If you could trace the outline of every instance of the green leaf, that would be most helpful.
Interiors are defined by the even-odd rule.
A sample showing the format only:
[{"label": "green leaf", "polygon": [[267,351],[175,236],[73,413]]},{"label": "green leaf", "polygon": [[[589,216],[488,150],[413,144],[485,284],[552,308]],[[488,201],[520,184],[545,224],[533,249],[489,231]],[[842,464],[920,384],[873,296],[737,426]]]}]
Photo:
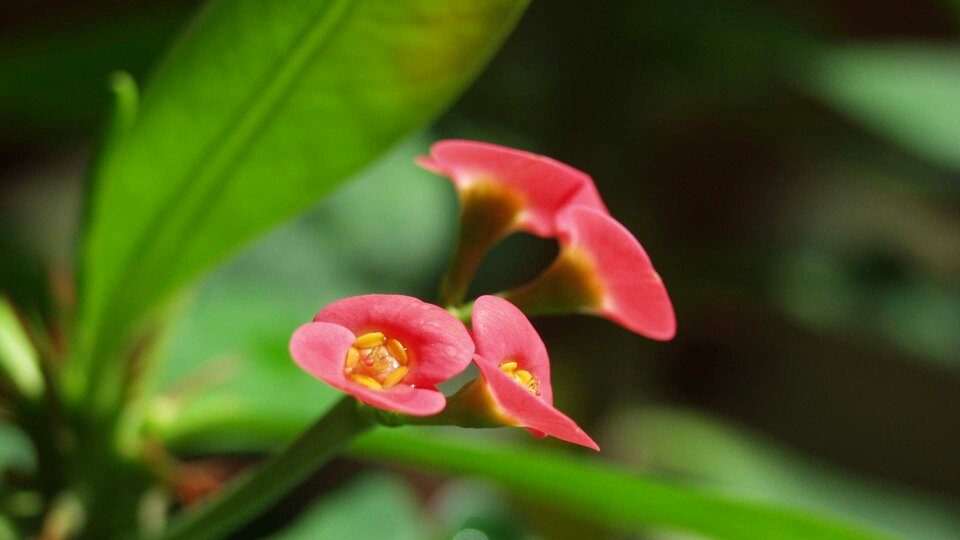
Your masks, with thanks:
[{"label": "green leaf", "polygon": [[418,495],[398,477],[385,474],[369,474],[354,481],[345,488],[323,499],[309,509],[293,524],[277,534],[270,536],[270,540],[309,540],[323,538],[402,540],[417,540],[430,537],[422,524],[424,519],[416,502]]},{"label": "green leaf", "polygon": [[523,450],[486,442],[476,437],[449,436],[414,428],[403,428],[395,430],[380,430],[360,438],[350,452],[351,456],[449,474],[478,476],[492,480],[522,499],[559,510],[568,515],[623,530],[666,528],[704,534],[714,538],[743,540],[780,539],[861,540],[891,538],[878,532],[818,515],[714,494],[678,484],[633,474],[624,469],[546,450]]},{"label": "green leaf", "polygon": [[[482,437],[453,436],[443,433],[443,428],[401,428],[379,430],[362,437],[347,453],[353,457],[444,474],[473,476],[491,480],[523,500],[584,521],[619,530],[671,529],[703,534],[713,538],[743,540],[762,539],[879,540],[893,537],[832,518],[783,506],[720,494],[691,486],[635,474],[627,469],[586,460],[577,456],[543,449],[530,450],[485,442]],[[224,450],[215,416],[208,423],[193,425],[194,434],[178,433],[181,439],[168,441],[181,450],[208,451],[212,449]],[[264,437],[274,429],[270,421],[255,415],[233,420]],[[223,432],[231,438],[233,431],[229,425]]]},{"label": "green leaf", "polygon": [[410,132],[440,113],[483,67],[518,20],[528,0],[393,1],[389,0],[297,0],[285,2],[239,0],[212,2],[185,34],[144,90],[137,119],[124,138],[111,144],[94,177],[81,263],[77,359],[70,366],[75,396],[120,375],[120,369],[107,369],[116,358],[112,354],[131,325],[152,306],[270,226],[305,209]]},{"label": "green leaf", "polygon": [[960,47],[933,46],[908,44],[882,44],[832,49],[821,56],[814,64],[809,81],[811,91],[859,122],[924,157],[955,169],[960,169],[960,140],[957,136],[957,128],[960,124]]}]

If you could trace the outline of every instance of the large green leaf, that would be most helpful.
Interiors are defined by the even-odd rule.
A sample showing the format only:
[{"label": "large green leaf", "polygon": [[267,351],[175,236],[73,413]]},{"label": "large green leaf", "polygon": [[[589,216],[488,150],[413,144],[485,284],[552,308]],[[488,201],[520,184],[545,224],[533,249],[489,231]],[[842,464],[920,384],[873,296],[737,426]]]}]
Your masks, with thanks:
[{"label": "large green leaf", "polygon": [[[95,385],[110,385],[106,377],[119,377],[120,369],[107,369],[120,338],[144,311],[263,230],[300,211],[342,182],[403,136],[441,112],[485,64],[514,25],[528,0],[415,0],[400,2],[389,0],[212,1],[169,55],[145,90],[136,122],[110,145],[95,170],[80,275],[81,307],[75,360],[70,378],[81,392]],[[355,219],[377,220],[358,207]]]},{"label": "large green leaf", "polygon": [[957,128],[960,124],[960,47],[952,47],[909,44],[883,44],[854,46],[828,50],[815,63],[809,81],[813,92],[866,126],[929,159],[954,168],[960,168],[960,140],[957,136]]},{"label": "large green leaf", "polygon": [[[484,437],[453,436],[438,428],[379,429],[361,438],[348,452],[354,457],[446,474],[475,476],[493,481],[522,499],[578,519],[619,530],[670,529],[700,533],[714,538],[744,540],[763,539],[881,540],[893,537],[816,513],[749,499],[719,494],[689,485],[638,475],[625,468],[593,462],[576,456],[543,449],[535,450],[487,442]],[[182,452],[236,451],[276,447],[309,424],[305,421],[297,429],[288,421],[281,426],[255,408],[231,407],[219,413],[207,406],[208,417],[195,417],[188,427],[174,428],[175,424],[154,426],[169,445]]]},{"label": "large green leaf", "polygon": [[[882,540],[894,537],[816,513],[707,491],[696,487],[635,474],[630,470],[544,449],[532,450],[486,442],[483,437],[452,436],[437,428],[379,429],[361,438],[348,452],[354,457],[446,474],[474,476],[492,480],[521,499],[580,520],[619,530],[669,529],[705,534],[713,538],[744,540],[758,539]],[[249,443],[250,439],[239,438],[231,424],[241,423],[264,439],[277,433],[271,421],[245,408],[240,414],[250,412],[251,416],[236,418],[221,431],[221,415],[212,416],[209,423],[191,425],[191,433],[175,432],[178,439],[169,441],[183,450],[209,451],[225,449],[221,433],[231,441]]]}]

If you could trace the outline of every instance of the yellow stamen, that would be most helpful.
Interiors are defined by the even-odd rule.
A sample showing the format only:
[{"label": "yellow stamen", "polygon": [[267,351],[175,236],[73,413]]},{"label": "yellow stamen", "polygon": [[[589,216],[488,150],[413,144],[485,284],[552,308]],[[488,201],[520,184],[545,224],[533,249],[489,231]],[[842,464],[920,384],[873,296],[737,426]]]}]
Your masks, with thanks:
[{"label": "yellow stamen", "polygon": [[500,363],[498,368],[504,373],[512,377],[518,384],[537,396],[541,395],[539,388],[540,380],[529,371],[522,369],[518,369],[518,362],[511,360]]},{"label": "yellow stamen", "polygon": [[520,369],[513,372],[513,378],[522,385],[527,386],[533,378],[533,376],[530,372],[525,370]]},{"label": "yellow stamen", "polygon": [[389,339],[381,332],[370,332],[357,337],[352,347],[348,349],[344,363],[344,373],[352,380],[370,389],[379,390],[392,387],[402,382],[411,369],[407,365],[409,361],[407,350],[399,340]]},{"label": "yellow stamen", "polygon": [[379,332],[375,332],[362,335],[356,339],[354,346],[358,349],[366,349],[378,346],[383,345],[385,338],[384,334]]},{"label": "yellow stamen", "polygon": [[345,370],[349,373],[356,367],[360,359],[360,354],[358,348],[350,347],[348,351],[345,363]]},{"label": "yellow stamen", "polygon": [[389,388],[394,386],[400,382],[409,371],[409,368],[406,366],[399,367],[384,379],[382,386],[384,388]]},{"label": "yellow stamen", "polygon": [[388,339],[386,342],[386,346],[391,355],[402,365],[406,365],[408,361],[407,353],[406,350],[398,340],[394,339]]},{"label": "yellow stamen", "polygon": [[371,389],[379,390],[383,388],[383,387],[379,382],[372,378],[364,375],[359,374],[355,374],[350,377],[355,381]]}]

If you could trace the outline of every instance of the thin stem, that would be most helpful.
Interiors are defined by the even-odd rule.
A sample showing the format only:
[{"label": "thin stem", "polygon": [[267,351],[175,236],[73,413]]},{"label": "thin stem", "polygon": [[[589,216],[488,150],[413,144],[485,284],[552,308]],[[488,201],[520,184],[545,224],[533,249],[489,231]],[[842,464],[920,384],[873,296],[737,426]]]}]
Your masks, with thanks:
[{"label": "thin stem", "polygon": [[474,300],[456,307],[454,306],[447,307],[447,311],[450,313],[466,325],[470,326],[471,322],[474,304]]},{"label": "thin stem", "polygon": [[495,184],[487,182],[479,182],[460,192],[461,213],[459,238],[456,249],[447,271],[441,282],[438,298],[439,304],[445,307],[458,305],[464,301],[473,278],[483,259],[494,246],[513,231],[524,202],[514,194]]},{"label": "thin stem", "polygon": [[470,285],[484,256],[500,238],[491,238],[484,242],[468,243],[464,235],[462,235],[446,273],[442,278],[437,301],[443,306],[452,306],[460,303],[465,299]]},{"label": "thin stem", "polygon": [[258,468],[229,486],[225,492],[175,523],[162,538],[166,540],[211,540],[225,537],[257,515],[329,460],[358,435],[374,425],[358,412],[358,405],[354,398],[346,396],[281,453],[274,455]]}]

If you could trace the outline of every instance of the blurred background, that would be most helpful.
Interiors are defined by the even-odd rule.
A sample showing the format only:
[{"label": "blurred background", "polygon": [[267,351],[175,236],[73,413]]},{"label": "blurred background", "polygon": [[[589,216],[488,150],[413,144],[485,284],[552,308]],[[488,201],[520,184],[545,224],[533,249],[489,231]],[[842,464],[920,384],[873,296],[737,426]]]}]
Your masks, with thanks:
[{"label": "blurred background", "polygon": [[[842,514],[917,538],[960,538],[960,121],[960,4],[949,1],[653,0],[639,2],[539,2],[533,4],[498,56],[458,104],[427,132],[408,141],[308,214],[272,233],[203,281],[169,345],[174,360],[160,382],[166,394],[196,398],[179,412],[182,426],[204,415],[232,391],[255,395],[268,385],[299,385],[289,398],[261,395],[276,430],[317,409],[303,394],[317,388],[283,361],[289,332],[326,303],[349,294],[392,291],[430,299],[456,237],[456,198],[447,181],[415,169],[411,159],[438,138],[473,138],[536,151],[591,173],[613,214],[639,237],[663,277],[676,307],[680,330],[674,342],[653,343],[596,318],[536,319],[552,355],[557,405],[595,435],[603,450],[600,459],[754,498]],[[107,76],[122,68],[141,80],[198,4],[191,0],[157,2],[36,0],[0,6],[0,288],[44,314],[56,309],[57,285],[72,271],[83,182],[108,103]],[[359,506],[383,507],[383,538],[624,538],[519,505],[485,483],[417,474],[341,459],[238,537],[254,538],[275,533],[281,524],[298,519],[288,538],[351,530]],[[557,248],[548,241],[517,235],[498,247],[485,263],[473,292],[495,292],[523,283],[547,264]],[[245,458],[211,458],[221,439],[191,456],[229,471]],[[230,381],[188,386],[182,378],[202,379],[211,369]],[[0,430],[0,462],[20,458]],[[331,494],[317,513],[304,510],[321,493]],[[533,444],[520,430],[491,435]]]}]

